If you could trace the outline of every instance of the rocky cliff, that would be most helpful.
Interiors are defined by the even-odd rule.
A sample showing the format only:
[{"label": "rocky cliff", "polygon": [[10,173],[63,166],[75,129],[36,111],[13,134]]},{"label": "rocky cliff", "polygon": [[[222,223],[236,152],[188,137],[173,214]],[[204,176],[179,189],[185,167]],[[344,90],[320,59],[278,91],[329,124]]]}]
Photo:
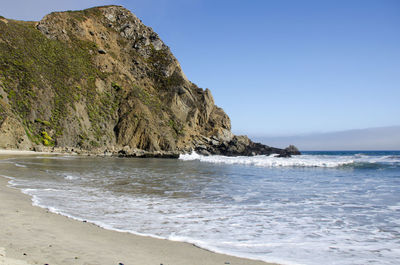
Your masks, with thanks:
[{"label": "rocky cliff", "polygon": [[230,120],[223,110],[215,105],[210,91],[201,89],[186,78],[178,62],[169,49],[152,29],[144,25],[134,14],[121,6],[105,6],[83,10],[51,13],[38,22],[16,21],[0,17],[0,148],[38,149],[55,147],[93,152],[109,152],[127,156],[142,154],[158,154],[162,151],[168,151],[174,154],[195,150],[204,154],[246,155],[278,153],[284,156],[296,153],[294,149],[278,149],[254,143],[244,136],[234,136],[231,132]]}]

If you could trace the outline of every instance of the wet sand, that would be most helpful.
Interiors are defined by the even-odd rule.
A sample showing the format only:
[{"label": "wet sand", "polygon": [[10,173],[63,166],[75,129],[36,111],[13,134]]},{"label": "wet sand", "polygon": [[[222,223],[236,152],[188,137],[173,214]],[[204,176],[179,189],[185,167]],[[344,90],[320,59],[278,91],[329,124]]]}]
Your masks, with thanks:
[{"label": "wet sand", "polygon": [[192,244],[159,239],[103,229],[93,224],[78,221],[56,214],[52,213],[45,209],[32,206],[30,197],[13,188],[7,187],[8,179],[0,177],[0,264],[15,265],[38,264],[69,264],[97,264],[117,265],[121,263],[125,265],[135,264],[146,265],[216,265],[220,264],[245,265],[265,265],[269,263],[241,258],[211,252],[197,247]]}]

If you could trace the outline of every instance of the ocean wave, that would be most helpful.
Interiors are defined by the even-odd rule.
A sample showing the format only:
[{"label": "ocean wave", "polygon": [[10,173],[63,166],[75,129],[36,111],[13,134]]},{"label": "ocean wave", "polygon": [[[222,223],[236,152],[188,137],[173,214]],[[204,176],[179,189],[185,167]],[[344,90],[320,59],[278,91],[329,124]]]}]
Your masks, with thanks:
[{"label": "ocean wave", "polygon": [[333,168],[342,167],[365,168],[395,167],[400,166],[400,156],[370,156],[362,154],[358,154],[346,156],[338,155],[304,155],[294,156],[290,158],[281,158],[274,154],[268,156],[264,155],[248,157],[242,156],[232,157],[217,155],[205,156],[192,152],[194,153],[180,155],[179,159],[185,161],[191,161],[196,160],[201,162],[205,162],[219,164],[235,164],[256,166],[263,167],[310,167]]},{"label": "ocean wave", "polygon": [[33,158],[38,159],[45,159],[62,160],[70,160],[75,159],[78,157],[75,155],[50,155],[46,156],[37,156]]},{"label": "ocean wave", "polygon": [[[32,204],[80,221],[90,222],[106,229],[185,242],[216,252],[282,264],[336,264],[339,259],[343,265],[372,263],[378,259],[381,264],[396,265],[399,255],[397,247],[400,202],[396,196],[399,190],[396,179],[390,176],[398,176],[399,168],[395,170],[351,170],[360,167],[379,167],[399,163],[399,158],[388,153],[376,155],[356,153],[316,154],[307,153],[289,158],[280,158],[273,156],[243,157],[203,156],[196,154],[181,156],[181,160],[153,161],[149,166],[141,167],[142,161],[133,160],[129,162],[117,158],[78,160],[66,163],[55,160],[44,163],[49,171],[43,171],[44,167],[31,164],[32,158],[12,160],[21,164],[27,165],[30,170],[9,166],[10,170],[0,173],[16,177],[10,179],[9,185],[31,196]],[[230,165],[226,163],[263,166],[264,168]],[[284,174],[266,166],[283,167]],[[313,169],[318,166],[336,169]],[[173,194],[186,194],[177,197]],[[225,163],[221,167],[217,163]]]}]

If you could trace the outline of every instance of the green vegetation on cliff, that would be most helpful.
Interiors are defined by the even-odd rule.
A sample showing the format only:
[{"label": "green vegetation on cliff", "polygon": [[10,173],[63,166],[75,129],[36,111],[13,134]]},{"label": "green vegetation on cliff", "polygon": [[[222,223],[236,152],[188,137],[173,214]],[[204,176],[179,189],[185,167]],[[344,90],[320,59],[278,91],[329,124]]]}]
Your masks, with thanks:
[{"label": "green vegetation on cliff", "polygon": [[[96,88],[95,83],[96,78],[104,79],[106,75],[98,70],[93,63],[93,54],[97,51],[95,43],[74,38],[70,44],[50,39],[37,30],[34,23],[13,21],[9,20],[8,23],[0,21],[0,77],[4,91],[8,94],[8,100],[11,107],[11,111],[19,116],[30,133],[31,137],[35,141],[36,136],[40,136],[40,130],[45,126],[56,135],[63,134],[63,121],[69,114],[71,107],[84,95],[89,99],[87,103],[90,110],[91,119],[95,124],[101,121],[99,108],[96,101],[94,92]],[[31,110],[35,108],[36,120],[48,119],[48,122],[32,122],[30,118]]]},{"label": "green vegetation on cliff", "polygon": [[147,27],[135,16],[127,10],[118,6],[107,6],[78,11],[56,12],[48,15],[38,22],[24,22],[0,18],[0,138],[0,147],[23,148],[31,148],[36,145],[80,148],[88,150],[95,148],[136,148],[152,151],[165,150],[180,151],[192,149],[200,138],[211,137],[229,139],[230,134],[230,121],[226,114],[215,106],[210,92],[202,90],[186,79],[178,62],[169,49],[152,29]]}]

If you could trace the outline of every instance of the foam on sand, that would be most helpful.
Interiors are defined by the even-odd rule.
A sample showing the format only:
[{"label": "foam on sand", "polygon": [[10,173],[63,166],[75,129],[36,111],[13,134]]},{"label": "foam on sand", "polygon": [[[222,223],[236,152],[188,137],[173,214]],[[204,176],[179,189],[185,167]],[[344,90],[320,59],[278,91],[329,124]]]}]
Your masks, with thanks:
[{"label": "foam on sand", "polygon": [[169,241],[106,230],[87,222],[80,222],[55,214],[50,213],[48,209],[43,209],[36,207],[32,207],[29,198],[17,190],[6,187],[6,180],[0,177],[0,212],[1,216],[0,243],[0,255],[0,265],[58,264],[62,265],[77,264],[140,264],[144,265],[159,264],[175,264],[179,265],[190,264],[195,260],[201,260],[208,264],[223,264],[227,261],[233,264],[251,265],[263,265],[263,262],[223,255],[210,252],[185,243]]}]

